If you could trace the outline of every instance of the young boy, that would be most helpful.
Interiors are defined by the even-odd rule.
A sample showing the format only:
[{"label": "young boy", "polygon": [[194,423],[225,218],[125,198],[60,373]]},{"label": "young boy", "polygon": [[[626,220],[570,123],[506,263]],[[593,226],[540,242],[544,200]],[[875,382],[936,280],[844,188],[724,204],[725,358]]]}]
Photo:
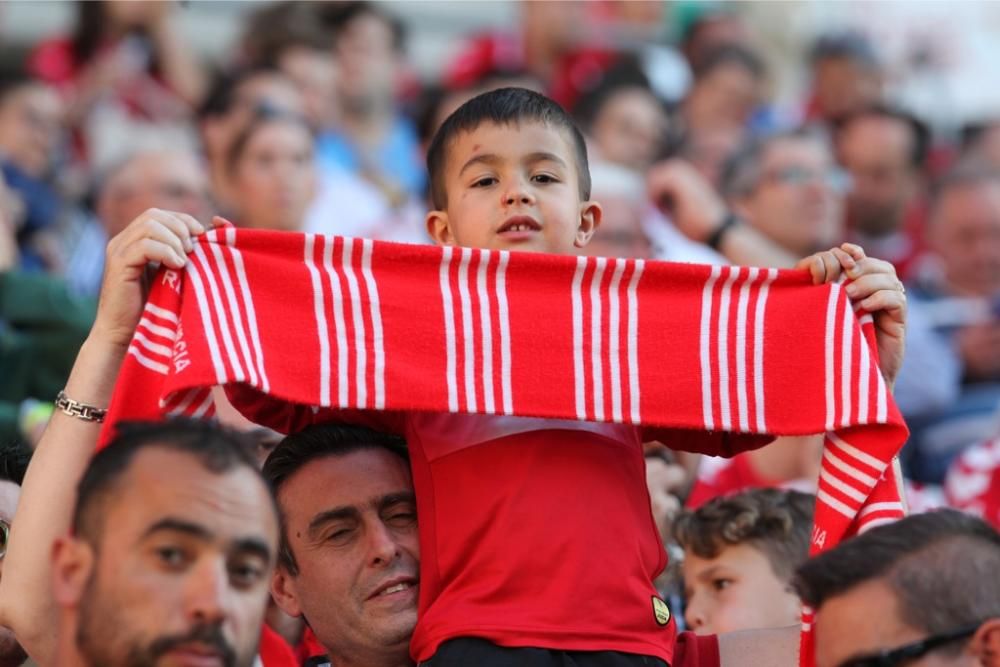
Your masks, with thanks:
[{"label": "young boy", "polygon": [[[402,434],[408,442],[419,516],[420,560],[418,619],[411,641],[412,657],[426,665],[683,665],[687,659],[675,654],[676,624],[652,583],[667,561],[651,513],[645,484],[642,442],[656,439],[676,449],[727,456],[765,444],[767,437],[693,431],[639,429],[631,425],[492,416],[406,412],[313,411],[305,406],[283,405],[280,418],[265,405],[257,412],[247,400],[235,400],[251,419],[290,433],[318,420],[351,421]],[[472,98],[445,121],[432,142],[427,156],[434,209],[427,215],[427,231],[438,244],[493,249],[575,254],[587,244],[601,220],[601,206],[591,200],[585,141],[564,111],[549,99],[524,89],[501,89]],[[860,286],[861,299],[898,282],[875,262],[857,261],[838,249],[813,260],[833,280],[843,263]],[[417,597],[417,582],[407,582],[393,599],[400,605]]]},{"label": "young boy", "polygon": [[799,492],[774,489],[755,489],[738,494],[714,499],[695,510],[682,513],[674,523],[674,535],[685,552],[682,568],[686,604],[685,619],[689,628],[700,636],[740,630],[787,627],[799,622],[800,602],[791,587],[791,580],[796,570],[808,557],[814,500],[812,495]]}]

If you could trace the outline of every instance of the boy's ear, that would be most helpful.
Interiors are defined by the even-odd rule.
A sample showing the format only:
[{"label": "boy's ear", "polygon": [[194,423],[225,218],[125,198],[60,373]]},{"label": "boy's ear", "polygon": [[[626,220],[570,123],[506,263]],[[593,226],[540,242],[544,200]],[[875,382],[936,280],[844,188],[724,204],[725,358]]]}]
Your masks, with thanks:
[{"label": "boy's ear", "polygon": [[93,550],[90,545],[83,541],[72,537],[61,537],[53,544],[53,566],[51,571],[53,596],[60,605],[67,607],[76,607],[85,594],[87,585],[96,564]]},{"label": "boy's ear", "polygon": [[442,246],[451,246],[455,245],[454,234],[453,236],[446,211],[434,210],[428,213],[426,217],[426,226],[428,234],[435,244]]},{"label": "boy's ear", "polygon": [[591,200],[582,203],[580,210],[580,223],[577,230],[574,245],[579,248],[586,246],[601,223],[603,211],[599,203]]},{"label": "boy's ear", "polygon": [[296,618],[302,616],[302,610],[298,600],[295,583],[291,575],[287,572],[285,568],[279,565],[275,570],[272,576],[271,587],[271,595],[277,605],[284,613]]}]

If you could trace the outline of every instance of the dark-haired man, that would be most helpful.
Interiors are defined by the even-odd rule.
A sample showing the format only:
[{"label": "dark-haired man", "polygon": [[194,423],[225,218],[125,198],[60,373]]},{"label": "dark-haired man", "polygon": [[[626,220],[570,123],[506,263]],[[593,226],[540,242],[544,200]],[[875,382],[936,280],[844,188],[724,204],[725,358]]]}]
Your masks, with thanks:
[{"label": "dark-haired man", "polygon": [[414,492],[405,446],[400,438],[361,428],[319,424],[284,439],[265,463],[264,474],[277,495],[284,524],[279,561],[272,588],[273,598],[287,614],[304,617],[335,666],[398,667],[410,666],[409,644],[417,616],[419,551]]},{"label": "dark-haired man", "polygon": [[851,186],[847,198],[847,223],[854,242],[862,246],[870,253],[893,263],[901,277],[907,278],[915,260],[923,250],[919,242],[922,237],[925,212],[921,194],[923,167],[929,147],[929,134],[925,126],[913,116],[898,110],[878,107],[859,112],[845,119],[837,132],[837,151],[839,160],[851,177]]},{"label": "dark-haired man", "polygon": [[796,587],[804,602],[815,609],[816,661],[817,667],[951,667],[998,667],[1000,658],[1000,534],[983,521],[950,509],[910,517],[872,530],[809,561],[799,569]]},{"label": "dark-haired man", "polygon": [[207,424],[177,422],[137,427],[123,433],[93,459],[80,482],[73,522],[73,536],[58,540],[54,549],[53,588],[59,611],[59,630],[55,657],[57,663],[125,667],[159,664],[249,666],[254,662],[278,541],[278,519],[273,500],[245,446],[236,438]]}]

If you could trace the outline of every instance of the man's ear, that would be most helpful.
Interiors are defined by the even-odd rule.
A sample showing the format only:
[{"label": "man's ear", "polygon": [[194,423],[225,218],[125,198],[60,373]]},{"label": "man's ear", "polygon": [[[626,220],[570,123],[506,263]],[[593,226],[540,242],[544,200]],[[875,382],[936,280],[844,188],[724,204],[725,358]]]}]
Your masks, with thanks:
[{"label": "man's ear", "polygon": [[989,619],[982,623],[970,641],[968,647],[968,652],[974,655],[981,667],[1000,667],[1000,617]]},{"label": "man's ear", "polygon": [[590,200],[582,203],[580,210],[580,223],[578,227],[574,241],[574,245],[579,248],[585,247],[588,244],[596,230],[600,226],[602,219],[603,211],[599,203],[595,201]]},{"label": "man's ear", "polygon": [[448,218],[448,214],[444,211],[438,210],[431,210],[426,217],[426,226],[428,234],[435,244],[442,246],[451,246],[455,245],[455,241]]},{"label": "man's ear", "polygon": [[79,539],[68,537],[63,537],[56,540],[53,546],[52,561],[53,565],[51,574],[54,599],[59,605],[65,607],[76,607],[85,594],[87,585],[96,565],[93,548],[87,543]]},{"label": "man's ear", "polygon": [[303,612],[299,603],[296,586],[294,579],[283,566],[278,565],[272,575],[271,588],[272,597],[277,605],[282,611],[290,616],[298,618],[302,616]]}]

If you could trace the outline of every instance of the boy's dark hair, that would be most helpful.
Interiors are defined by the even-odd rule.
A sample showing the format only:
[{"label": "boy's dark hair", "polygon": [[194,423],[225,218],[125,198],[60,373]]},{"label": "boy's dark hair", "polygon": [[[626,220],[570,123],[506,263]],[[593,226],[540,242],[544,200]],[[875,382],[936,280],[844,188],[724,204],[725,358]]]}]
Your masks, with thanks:
[{"label": "boy's dark hair", "polygon": [[[330,457],[342,457],[359,451],[385,449],[398,456],[408,464],[409,460],[405,440],[398,436],[377,431],[363,427],[332,424],[315,424],[284,438],[269,455],[263,467],[262,473],[277,498],[283,485],[298,471],[314,460]],[[282,517],[282,530],[277,563],[294,576],[298,573],[298,566],[285,533],[283,514],[279,504],[279,513]]]},{"label": "boy's dark hair", "polygon": [[124,422],[117,424],[117,436],[90,461],[77,488],[77,498],[72,523],[73,533],[95,545],[99,544],[106,507],[113,498],[120,482],[138,453],[148,448],[159,448],[190,454],[207,470],[220,475],[240,467],[246,467],[258,474],[257,464],[250,454],[250,446],[240,435],[207,422],[185,419],[172,419],[164,422]]},{"label": "boy's dark hair", "polygon": [[0,444],[0,481],[8,481],[22,487],[29,462],[33,451],[25,444],[17,439]]},{"label": "boy's dark hair", "polygon": [[674,536],[684,549],[703,559],[714,559],[728,546],[748,544],[762,552],[767,558],[775,574],[783,581],[790,581],[798,567],[807,560],[815,499],[812,495],[795,491],[772,489],[755,489],[731,496],[716,498],[694,510],[683,512],[674,523]]},{"label": "boy's dark hair", "polygon": [[888,585],[896,597],[901,620],[908,625],[930,635],[953,631],[957,628],[1000,616],[1000,534],[983,520],[951,509],[943,509],[927,513],[912,515],[890,524],[876,527],[810,560],[800,567],[793,586],[805,604],[817,610],[828,600],[867,582],[879,580]]},{"label": "boy's dark hair", "polygon": [[457,136],[475,130],[484,123],[499,125],[516,125],[522,122],[537,122],[568,132],[575,150],[576,166],[580,196],[582,200],[589,200],[591,191],[591,185],[586,146],[583,136],[571,117],[557,103],[541,94],[522,88],[510,88],[498,89],[478,95],[461,106],[444,122],[435,135],[428,149],[427,162],[432,200],[436,209],[444,209],[447,204],[447,194],[444,181],[447,148]]}]

